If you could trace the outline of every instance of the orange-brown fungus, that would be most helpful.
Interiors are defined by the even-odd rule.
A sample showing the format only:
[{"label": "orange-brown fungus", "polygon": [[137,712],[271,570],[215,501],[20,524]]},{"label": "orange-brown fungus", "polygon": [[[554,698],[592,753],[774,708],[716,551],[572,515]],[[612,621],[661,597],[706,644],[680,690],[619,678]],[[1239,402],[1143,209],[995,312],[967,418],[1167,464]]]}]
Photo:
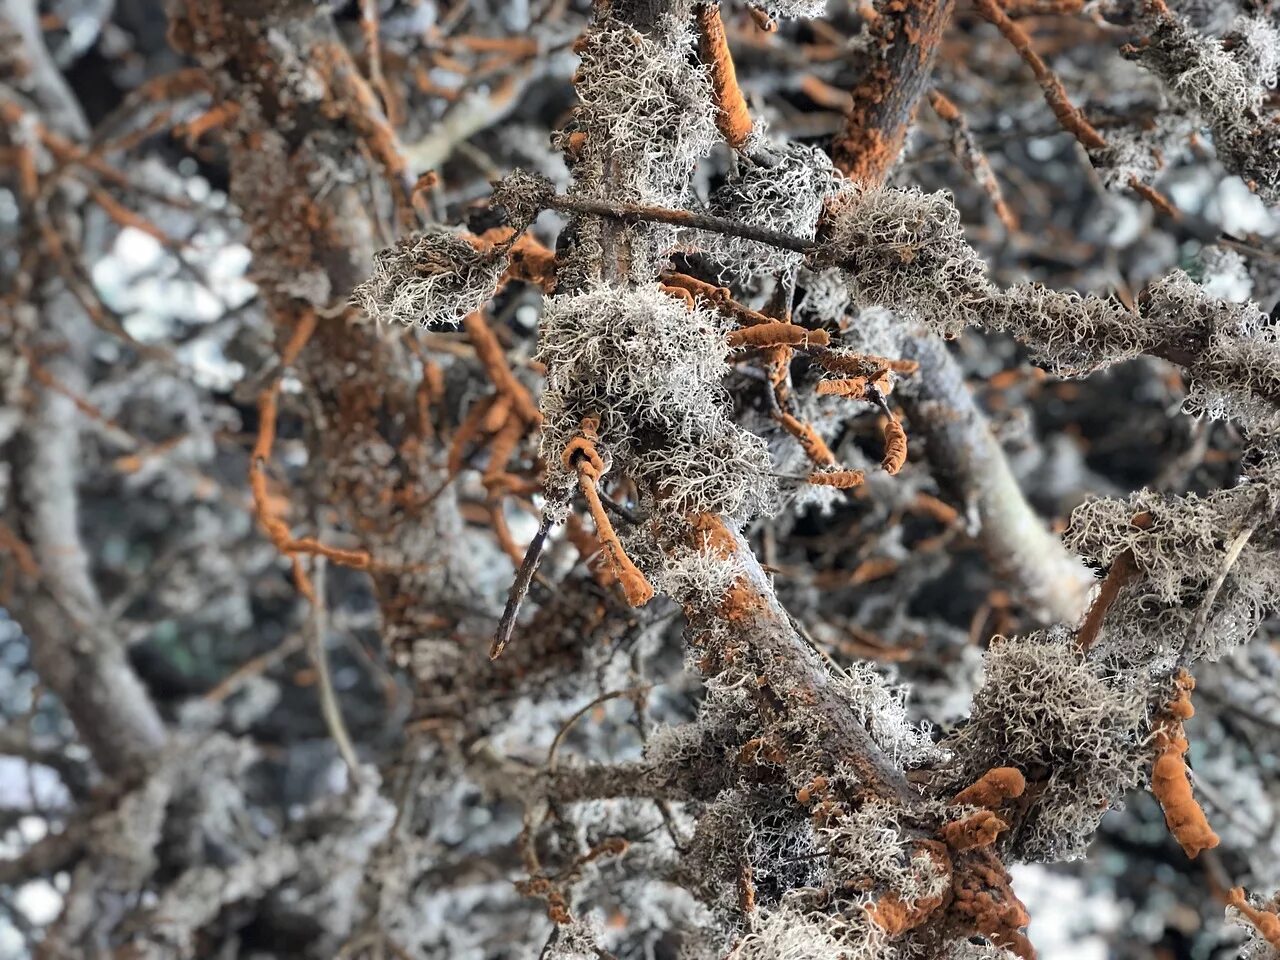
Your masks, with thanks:
[{"label": "orange-brown fungus", "polygon": [[654,590],[645,577],[627,556],[603,506],[597,487],[598,482],[604,472],[604,464],[595,446],[597,421],[589,418],[583,421],[581,433],[567,444],[562,454],[562,463],[566,469],[576,471],[580,489],[587,503],[599,537],[605,547],[628,602],[633,606],[642,606],[654,596]]},{"label": "orange-brown fungus", "polygon": [[1280,916],[1276,912],[1253,907],[1246,898],[1244,888],[1232,888],[1228,895],[1228,903],[1240,912],[1266,941],[1275,949],[1280,950]]},{"label": "orange-brown fungus", "polygon": [[858,376],[853,378],[834,380],[822,380],[817,384],[816,391],[819,395],[833,395],[856,400],[865,398],[868,382],[867,376]]},{"label": "orange-brown fungus", "polygon": [[942,902],[942,896],[925,898],[912,902],[905,901],[896,893],[888,893],[867,908],[868,917],[892,938],[900,935],[920,925]]},{"label": "orange-brown fungus", "polygon": [[1167,825],[1188,856],[1193,859],[1203,850],[1218,846],[1219,838],[1210,827],[1202,809],[1194,798],[1184,758],[1189,746],[1183,727],[1184,721],[1195,714],[1189,696],[1195,685],[1194,679],[1186,670],[1179,670],[1174,678],[1175,694],[1163,709],[1156,728],[1155,741],[1157,754],[1151,777],[1151,790],[1163,809]]},{"label": "orange-brown fungus", "polygon": [[729,48],[718,3],[705,3],[696,8],[699,56],[708,69],[711,77],[713,95],[717,108],[717,127],[727,142],[735,148],[742,148],[750,137],[753,125],[744,97],[737,81],[735,68]]},{"label": "orange-brown fungus", "polygon": [[863,471],[859,470],[849,469],[829,472],[814,472],[809,475],[808,482],[815,485],[829,486],[839,489],[849,489],[861,485],[865,478]]},{"label": "orange-brown fungus", "polygon": [[788,345],[815,346],[826,346],[829,342],[828,334],[822,330],[810,330],[788,322],[777,321],[744,328],[731,332],[728,337],[729,347],[754,346],[765,347]]},{"label": "orange-brown fungus", "polygon": [[1030,942],[1022,932],[1030,920],[1024,906],[1012,890],[1010,876],[990,848],[982,848],[959,856],[953,876],[953,901],[949,910],[964,920],[966,926],[987,937],[998,946],[1004,947],[1026,960],[1034,960],[1036,953]]},{"label": "orange-brown fungus", "polygon": [[778,421],[799,443],[810,460],[821,466],[833,466],[837,461],[825,442],[812,426],[783,411],[777,414]]},{"label": "orange-brown fungus", "polygon": [[886,421],[883,429],[884,441],[884,450],[882,462],[883,469],[890,475],[895,475],[901,470],[907,459],[907,438],[904,430],[901,425],[896,419],[891,418]]},{"label": "orange-brown fungus", "polygon": [[821,351],[815,354],[816,361],[824,368],[833,373],[844,373],[856,375],[865,375],[876,370],[887,370],[903,374],[914,374],[919,368],[918,362],[913,360],[889,358],[876,355],[851,354],[842,354],[831,351]]},{"label": "orange-brown fungus", "polygon": [[1006,800],[1018,797],[1025,791],[1026,783],[1023,775],[1018,769],[1011,767],[998,767],[987,770],[975,783],[956,794],[952,800],[952,804],[974,806],[990,809],[996,809]]},{"label": "orange-brown fungus", "polygon": [[948,846],[957,851],[989,846],[995,841],[1000,832],[1008,828],[1008,824],[995,814],[988,810],[982,810],[960,821],[945,824],[942,829],[942,835]]}]

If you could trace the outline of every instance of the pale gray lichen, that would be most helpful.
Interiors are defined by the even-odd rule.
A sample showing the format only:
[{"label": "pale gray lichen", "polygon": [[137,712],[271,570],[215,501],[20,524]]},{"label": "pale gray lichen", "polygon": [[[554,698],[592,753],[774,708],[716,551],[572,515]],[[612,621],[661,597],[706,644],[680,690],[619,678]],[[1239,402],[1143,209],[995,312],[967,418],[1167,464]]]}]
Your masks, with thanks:
[{"label": "pale gray lichen", "polygon": [[695,833],[683,856],[681,872],[694,892],[731,928],[742,921],[737,880],[748,867],[759,898],[761,890],[785,891],[821,885],[826,870],[820,845],[809,819],[795,816],[789,798],[737,789],[723,791],[699,816]]},{"label": "pale gray lichen", "polygon": [[1058,374],[1075,376],[1146,353],[1175,360],[1186,368],[1192,381],[1190,408],[1196,412],[1237,419],[1254,430],[1271,433],[1280,428],[1280,330],[1253,303],[1237,304],[1213,298],[1179,270],[1154,282],[1141,299],[1141,310],[1130,310],[1115,299],[1049,289],[1033,282],[1016,283],[1004,291],[989,281],[982,260],[964,239],[955,207],[945,194],[851,184],[830,207],[826,231],[809,258],[811,268],[837,267],[844,272],[851,299],[860,306],[879,305],[914,314],[938,332],[951,337],[968,324],[1008,333],[1030,348],[1036,358]]},{"label": "pale gray lichen", "polygon": [[765,911],[755,929],[742,938],[732,953],[734,960],[869,960],[887,957],[890,946],[884,932],[873,923],[866,923],[853,930],[849,924],[832,917],[783,906],[778,909]]},{"label": "pale gray lichen", "polygon": [[798,285],[803,293],[793,309],[796,320],[806,326],[814,327],[830,324],[841,325],[850,307],[851,299],[847,283],[841,271],[834,269],[815,271],[803,269],[798,273]]},{"label": "pale gray lichen", "polygon": [[875,742],[895,766],[910,768],[922,766],[941,759],[943,755],[934,743],[928,723],[914,724],[905,706],[906,688],[893,686],[866,661],[858,661],[832,677],[837,695],[847,702],[858,720],[867,730]]},{"label": "pale gray lichen", "polygon": [[692,311],[654,286],[628,288],[599,284],[580,293],[549,298],[544,313],[538,357],[548,370],[541,406],[544,415],[542,453],[548,469],[548,488],[567,496],[576,480],[561,465],[561,454],[587,417],[599,420],[600,451],[644,489],[662,490],[661,509],[680,515],[701,511],[741,519],[770,510],[777,495],[765,444],[733,423],[721,379],[727,370],[725,328],[718,314],[699,308]]},{"label": "pale gray lichen", "polygon": [[[572,193],[583,197],[678,207],[686,203],[693,168],[718,140],[710,83],[705,68],[695,62],[693,36],[687,23],[666,14],[653,32],[644,33],[619,20],[604,18],[588,29],[579,46],[580,63],[574,78],[579,105],[558,142],[575,157]],[[618,230],[627,250],[628,272],[638,283],[650,280],[679,235],[675,227],[650,224],[632,224]]]},{"label": "pale gray lichen", "polygon": [[1172,95],[1186,110],[1195,111],[1213,134],[1215,147],[1225,168],[1251,182],[1259,195],[1270,204],[1280,201],[1280,120],[1263,107],[1266,85],[1275,81],[1275,32],[1242,26],[1231,51],[1222,40],[1197,34],[1179,16],[1152,7],[1148,14],[1149,36],[1146,43],[1132,48],[1130,55],[1164,82]]},{"label": "pale gray lichen", "polygon": [[1035,358],[1056,373],[1063,375],[1081,375],[1099,367],[1133,358],[1152,346],[1154,337],[1142,319],[1115,299],[1049,289],[1037,283],[1018,283],[1009,289],[992,326],[1008,333],[1030,348]]},{"label": "pale gray lichen", "polygon": [[[710,212],[746,225],[765,228],[808,239],[814,238],[825,200],[838,186],[841,179],[824,150],[790,142],[782,146],[766,148],[770,163],[759,162],[747,156],[738,156],[725,182],[710,197]],[[699,246],[720,268],[722,278],[748,279],[752,276],[777,272],[798,267],[804,257],[800,253],[780,250],[759,242],[720,234],[702,233],[698,239]]]},{"label": "pale gray lichen", "polygon": [[1255,429],[1272,430],[1280,425],[1280,328],[1252,302],[1234,303],[1212,297],[1180,270],[1152,284],[1145,296],[1144,313],[1169,331],[1187,327],[1196,332],[1203,345],[1188,365],[1191,383],[1186,404],[1188,411],[1218,419],[1233,419]]},{"label": "pale gray lichen", "polygon": [[481,250],[461,235],[442,227],[432,227],[420,233],[403,238],[395,245],[376,254],[369,278],[355,288],[352,299],[372,318],[380,322],[429,326],[457,324],[465,316],[481,308],[494,294],[508,261],[504,253]]},{"label": "pale gray lichen", "polygon": [[[1252,636],[1262,619],[1275,608],[1280,594],[1280,565],[1275,561],[1276,533],[1262,524],[1245,543],[1224,578],[1202,633],[1192,637],[1190,632],[1208,586],[1223,571],[1228,545],[1247,524],[1258,522],[1254,512],[1265,489],[1262,483],[1249,483],[1202,497],[1191,494],[1172,498],[1144,490],[1125,499],[1096,499],[1076,507],[1064,537],[1067,545],[1101,566],[1110,567],[1122,553],[1128,552],[1141,576],[1126,587],[1109,613],[1096,647],[1096,657],[1121,665],[1158,670],[1169,665],[1187,643],[1191,657],[1215,659]],[[1134,525],[1134,516],[1145,516],[1143,525]]]},{"label": "pale gray lichen", "polygon": [[1280,67],[1280,31],[1275,22],[1260,16],[1239,16],[1223,36],[1223,46],[1229,49],[1231,56],[1241,67],[1251,82],[1269,89],[1277,87],[1277,72]]},{"label": "pale gray lichen", "polygon": [[901,808],[872,801],[835,819],[830,826],[819,829],[819,839],[829,852],[828,865],[829,880],[839,889],[866,889],[862,902],[869,903],[887,894],[894,894],[904,902],[913,903],[941,896],[950,886],[951,875],[948,867],[913,844],[901,820]]},{"label": "pale gray lichen", "polygon": [[823,240],[810,262],[815,268],[838,266],[844,270],[852,299],[861,306],[880,305],[912,311],[943,332],[951,336],[980,320],[979,308],[990,301],[984,263],[964,238],[958,211],[948,194],[941,192],[926,194],[916,188],[893,188],[850,182],[829,202]]},{"label": "pale gray lichen", "polygon": [[1012,859],[1047,862],[1081,858],[1105,811],[1119,804],[1125,790],[1137,784],[1148,757],[1143,749],[1146,690],[1123,675],[1106,677],[1078,651],[1065,627],[1017,638],[994,640],[986,656],[984,681],[975,695],[970,719],[945,744],[957,759],[948,779],[957,790],[969,785],[995,766],[1014,766],[1042,786],[1030,795],[1034,798],[1003,839]]}]

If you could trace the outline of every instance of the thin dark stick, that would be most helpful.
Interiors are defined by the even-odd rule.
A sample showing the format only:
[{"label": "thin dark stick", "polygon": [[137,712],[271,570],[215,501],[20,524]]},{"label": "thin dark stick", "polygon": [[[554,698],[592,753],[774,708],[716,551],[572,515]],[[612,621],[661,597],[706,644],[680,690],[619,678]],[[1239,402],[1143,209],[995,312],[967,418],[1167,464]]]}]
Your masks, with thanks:
[{"label": "thin dark stick", "polygon": [[564,212],[611,217],[625,222],[644,221],[665,223],[719,233],[759,242],[782,249],[805,253],[818,247],[815,241],[764,228],[747,225],[734,220],[693,211],[619,202],[610,202],[555,195],[547,199],[549,208]]},{"label": "thin dark stick", "polygon": [[539,528],[529,545],[509,592],[507,602],[497,628],[489,653],[490,661],[496,660],[503,652],[510,641],[521,605],[527,593],[541,558],[550,529],[553,523],[549,513],[545,511]]},{"label": "thin dark stick", "polygon": [[624,506],[611,498],[601,494],[600,498],[604,507],[621,519],[633,525],[640,525],[644,520],[632,510]]},{"label": "thin dark stick", "polygon": [[1264,489],[1260,491],[1253,505],[1244,519],[1241,528],[1229,543],[1220,566],[1195,615],[1179,656],[1179,665],[1184,667],[1190,662],[1193,644],[1201,638],[1207,629],[1212,609],[1228,575],[1253,534],[1270,513],[1268,492]]},{"label": "thin dark stick", "polygon": [[1076,635],[1076,644],[1080,651],[1087,652],[1097,639],[1107,613],[1122,589],[1134,580],[1139,573],[1132,550],[1125,550],[1115,558],[1100,588],[1098,595],[1090,607],[1084,620]]}]

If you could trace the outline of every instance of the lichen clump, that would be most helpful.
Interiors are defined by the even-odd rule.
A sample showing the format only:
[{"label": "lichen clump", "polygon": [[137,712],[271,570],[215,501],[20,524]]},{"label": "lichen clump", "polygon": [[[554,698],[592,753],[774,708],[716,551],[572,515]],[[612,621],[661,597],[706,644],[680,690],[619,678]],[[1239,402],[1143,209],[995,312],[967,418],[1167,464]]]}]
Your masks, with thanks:
[{"label": "lichen clump", "polygon": [[462,318],[479,309],[493,296],[508,262],[506,256],[494,250],[483,249],[459,234],[442,227],[431,227],[423,232],[402,238],[397,244],[376,254],[370,277],[354,289],[352,300],[378,322],[415,324],[427,327],[458,324]]},{"label": "lichen clump", "polygon": [[1105,677],[1076,650],[1066,629],[1059,628],[1014,639],[996,638],[986,656],[984,681],[975,695],[970,721],[945,743],[958,760],[952,776],[957,788],[968,785],[994,766],[1013,766],[1025,775],[1033,801],[1003,841],[1012,857],[1033,862],[1079,859],[1105,811],[1118,803],[1124,791],[1138,783],[1146,755],[1142,748],[1141,726],[1147,711],[1144,689],[1122,677]]},{"label": "lichen clump", "polygon": [[544,422],[542,449],[548,468],[548,489],[568,493],[574,479],[560,465],[561,453],[588,417],[598,420],[599,449],[609,472],[632,479],[642,488],[661,492],[662,509],[678,516],[696,512],[717,514],[741,520],[770,510],[777,493],[765,444],[730,420],[727,397],[720,382],[727,369],[726,327],[715,313],[699,308],[691,310],[654,286],[628,289],[601,284],[580,293],[549,298],[544,315],[538,357],[548,370],[541,404]]}]

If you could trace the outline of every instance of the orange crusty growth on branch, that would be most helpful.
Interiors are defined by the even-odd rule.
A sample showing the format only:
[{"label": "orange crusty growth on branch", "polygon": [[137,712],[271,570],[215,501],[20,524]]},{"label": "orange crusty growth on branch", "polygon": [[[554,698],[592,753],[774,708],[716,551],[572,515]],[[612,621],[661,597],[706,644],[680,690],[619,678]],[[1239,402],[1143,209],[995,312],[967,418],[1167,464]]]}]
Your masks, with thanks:
[{"label": "orange crusty growth on branch", "polygon": [[966,805],[994,809],[1000,806],[1004,801],[1021,796],[1025,790],[1026,784],[1024,776],[1016,767],[997,767],[989,770],[970,786],[962,790],[953,797],[951,803],[955,805]]},{"label": "orange crusty growth on branch", "polygon": [[826,346],[829,341],[828,334],[822,330],[812,330],[784,321],[778,321],[735,330],[727,336],[729,347],[741,347],[745,346],[768,347],[786,345],[815,346]]},{"label": "orange crusty growth on branch", "polygon": [[[281,374],[277,374],[258,397],[259,431],[250,457],[249,482],[255,515],[277,551],[291,560],[298,588],[308,600],[315,600],[314,590],[300,560],[302,554],[322,556],[338,564],[362,570],[372,569],[372,556],[365,550],[348,550],[329,546],[311,537],[294,538],[287,523],[280,516],[288,504],[274,504],[269,493],[266,470],[273,453],[276,431]],[[313,310],[304,310],[298,317],[289,338],[281,351],[280,363],[281,371],[294,363],[317,328],[317,316]]]},{"label": "orange crusty growth on branch", "polygon": [[1202,850],[1216,847],[1220,843],[1193,795],[1184,758],[1189,746],[1183,727],[1183,722],[1195,714],[1189,696],[1195,685],[1194,679],[1186,670],[1179,670],[1174,676],[1175,694],[1162,710],[1155,733],[1155,740],[1157,753],[1151,777],[1151,790],[1163,809],[1168,828],[1189,857],[1194,859]]},{"label": "orange crusty growth on branch", "polygon": [[957,855],[952,890],[954,898],[949,908],[965,925],[1026,960],[1034,960],[1036,951],[1022,931],[1030,920],[1025,908],[1012,889],[1010,876],[992,850],[988,846]]},{"label": "orange crusty growth on branch", "polygon": [[958,851],[989,846],[994,843],[999,834],[1008,827],[1007,823],[989,810],[981,810],[961,820],[944,824],[941,832],[944,840],[951,849]]},{"label": "orange crusty growth on branch", "polygon": [[1275,911],[1256,908],[1248,902],[1243,887],[1232,888],[1228,895],[1228,903],[1242,914],[1264,940],[1275,949],[1280,950],[1280,916]]},{"label": "orange crusty growth on branch", "polygon": [[905,901],[899,894],[891,892],[867,907],[868,917],[891,937],[896,937],[922,924],[944,901],[941,895],[920,899],[913,902]]},{"label": "orange crusty growth on branch", "polygon": [[894,418],[888,418],[883,426],[884,448],[882,467],[889,475],[895,475],[902,469],[907,459],[907,438],[904,430],[898,420]]},{"label": "orange crusty growth on branch", "polygon": [[633,606],[642,606],[653,597],[655,591],[644,576],[625,553],[600,499],[597,484],[604,472],[604,464],[596,448],[598,421],[588,418],[583,420],[580,433],[567,444],[562,455],[562,462],[566,469],[576,471],[580,488],[597,529],[597,533],[611,560],[628,602]]},{"label": "orange crusty growth on branch", "polygon": [[814,358],[819,365],[833,373],[866,376],[879,372],[888,371],[908,375],[917,372],[919,368],[918,362],[914,360],[891,358],[868,354],[842,353],[832,350],[820,350],[814,352]]},{"label": "orange crusty growth on branch", "polygon": [[866,398],[868,379],[864,375],[851,378],[819,381],[816,387],[816,392],[820,395],[830,395],[857,400]]},{"label": "orange crusty growth on branch", "polygon": [[828,486],[838,489],[849,489],[861,485],[865,479],[863,471],[854,469],[845,469],[830,471],[816,471],[811,473],[807,479],[810,484],[822,486]]},{"label": "orange crusty growth on branch", "polygon": [[835,466],[836,459],[825,442],[812,425],[800,420],[786,411],[782,411],[775,415],[782,427],[795,438],[811,461],[821,466]]},{"label": "orange crusty growth on branch", "polygon": [[708,69],[717,110],[716,124],[721,134],[734,149],[742,148],[751,136],[753,125],[743,94],[737,82],[736,71],[729,48],[718,3],[703,3],[696,8],[699,56]]}]

